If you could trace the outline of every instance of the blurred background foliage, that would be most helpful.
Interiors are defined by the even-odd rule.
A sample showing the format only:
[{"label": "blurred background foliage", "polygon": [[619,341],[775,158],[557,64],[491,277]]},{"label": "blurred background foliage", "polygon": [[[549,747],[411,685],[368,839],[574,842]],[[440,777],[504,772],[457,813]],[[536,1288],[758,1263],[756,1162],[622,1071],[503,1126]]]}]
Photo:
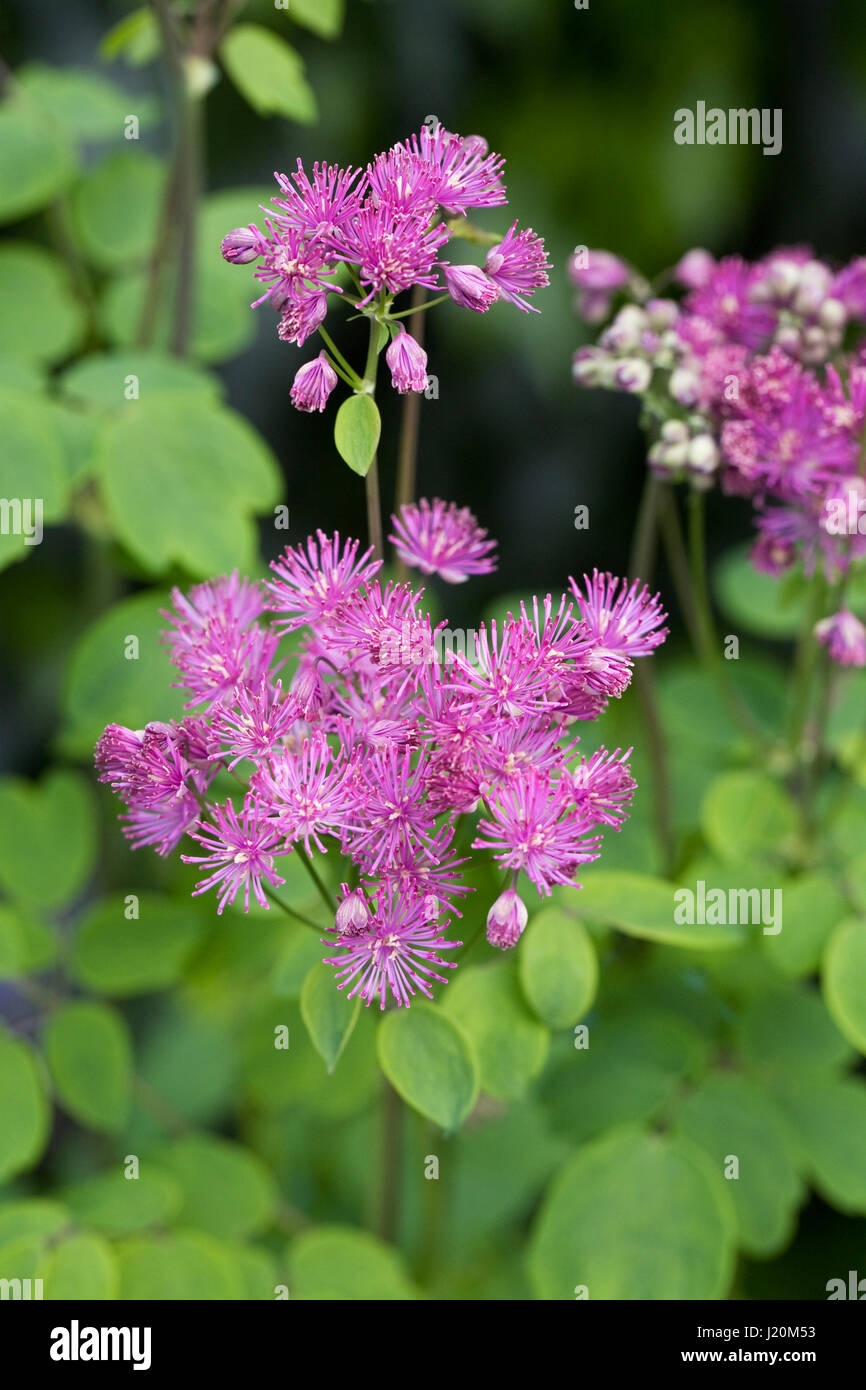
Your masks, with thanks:
[{"label": "blurred background foliage", "polygon": [[[651,877],[663,871],[649,791],[588,882],[579,922],[560,898],[533,921],[514,961],[479,946],[426,1023],[462,1041],[454,1086],[415,1098],[383,1137],[378,1105],[389,1052],[367,1012],[354,1023],[318,1007],[317,940],[273,913],[215,915],[212,902],[191,901],[192,870],[128,851],[88,764],[93,741],[108,719],[137,726],[180,709],[157,638],[167,589],[237,566],[250,573],[315,527],[359,533],[363,485],[336,459],[327,423],[292,410],[287,389],[304,353],[278,342],[269,310],[250,312],[251,276],[220,261],[220,236],[250,219],[297,156],[359,164],[431,115],[506,154],[510,213],[545,236],[556,268],[537,315],[431,313],[426,340],[440,398],[422,403],[419,491],[469,504],[500,542],[500,574],[431,598],[458,625],[500,608],[502,592],[546,592],[587,567],[625,568],[645,465],[631,401],[572,389],[569,357],[581,340],[563,267],[575,244],[607,246],[652,275],[694,244],[756,256],[778,243],[809,242],[825,257],[848,259],[866,244],[866,24],[859,4],[599,0],[580,12],[565,0],[291,0],[286,9],[255,0],[232,12],[235,24],[263,26],[282,46],[279,59],[231,34],[219,67],[201,61],[201,159],[180,181],[183,196],[198,192],[186,274],[159,252],[172,154],[172,94],[152,17],[109,0],[13,1],[0,17],[0,495],[45,498],[44,544],[0,535],[3,769],[0,791],[0,1115],[0,1276],[44,1275],[48,1296],[270,1298],[283,1282],[295,1297],[564,1298],[591,1268],[591,1297],[822,1297],[828,1279],[866,1268],[866,1086],[861,1077],[865,998],[843,986],[865,968],[839,922],[866,907],[866,795],[852,792],[824,848],[846,862],[847,890],[791,866],[792,809],[765,775],[746,768],[736,730],[685,652],[678,624],[660,666],[659,701],[673,769],[679,880],[786,885],[785,932],[675,941]],[[743,639],[742,692],[767,728],[780,719],[792,616],[771,584],[758,587],[733,546],[749,532],[745,506],[711,498],[718,599]],[[782,107],[784,153],[769,159],[757,148],[683,148],[672,143],[673,110],[702,98],[717,106]],[[862,718],[862,680],[834,715],[833,748],[843,763]],[[628,696],[597,732],[610,747],[644,741]],[[393,487],[399,402],[384,400],[383,496]],[[467,934],[496,892],[496,876],[479,868]],[[720,1155],[735,1152],[751,1174],[734,1189],[719,1180]],[[573,1027],[583,1017],[599,1032],[589,1052],[575,1051]],[[305,880],[286,888],[301,911],[317,912]],[[397,1081],[404,1041],[393,1031],[387,1072]],[[289,535],[273,529],[273,507],[289,504]],[[818,986],[817,972],[831,936],[835,963]],[[422,1181],[427,1155],[439,1157],[440,1181]],[[128,1154],[142,1158],[137,1182],[122,1175]],[[590,529],[574,530],[577,505],[590,507]],[[279,1028],[289,1028],[289,1054],[273,1046]]]}]

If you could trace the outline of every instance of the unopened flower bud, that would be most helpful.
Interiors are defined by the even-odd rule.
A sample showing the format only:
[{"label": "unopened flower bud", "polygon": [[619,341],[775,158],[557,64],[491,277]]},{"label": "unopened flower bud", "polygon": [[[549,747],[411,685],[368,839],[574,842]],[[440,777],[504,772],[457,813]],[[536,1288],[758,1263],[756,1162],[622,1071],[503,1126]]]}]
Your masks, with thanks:
[{"label": "unopened flower bud", "polygon": [[410,334],[402,326],[386,351],[386,361],[391,373],[393,386],[402,395],[410,391],[423,392],[427,385],[427,354]]},{"label": "unopened flower bud", "polygon": [[719,462],[719,452],[717,444],[709,434],[702,434],[693,439],[687,449],[687,465],[691,471],[701,474],[708,474],[715,471]]},{"label": "unopened flower bud", "polygon": [[694,248],[683,256],[674,269],[674,275],[677,280],[688,289],[698,289],[707,283],[716,267],[716,262],[712,255],[702,248]]},{"label": "unopened flower bud", "polygon": [[491,281],[480,267],[473,265],[444,265],[444,276],[446,287],[452,299],[458,306],[468,308],[478,312],[486,312],[500,296],[499,288]]},{"label": "unopened flower bud", "polygon": [[347,884],[341,884],[341,890],[344,895],[337,908],[335,918],[336,929],[341,935],[353,937],[361,935],[367,930],[371,915],[360,887],[350,892]]},{"label": "unopened flower bud", "polygon": [[527,908],[514,888],[508,888],[499,896],[490,909],[487,918],[487,939],[490,944],[501,949],[508,949],[516,944],[525,928],[528,920]]},{"label": "unopened flower bud", "polygon": [[221,245],[221,252],[225,260],[232,264],[247,264],[257,259],[260,253],[258,249],[259,239],[249,228],[238,228],[227,234],[223,239]]},{"label": "unopened flower bud", "polygon": [[296,374],[290,392],[291,399],[296,408],[306,412],[323,411],[331,393],[336,386],[338,379],[324,349],[313,361],[303,364]]},{"label": "unopened flower bud", "polygon": [[617,366],[615,372],[615,382],[620,389],[630,392],[639,394],[647,389],[652,378],[652,368],[646,360],[639,358],[625,358]]},{"label": "unopened flower bud", "polygon": [[674,370],[670,377],[668,389],[671,396],[679,403],[686,406],[694,405],[698,398],[700,387],[700,379],[697,373],[686,367],[681,367]]}]

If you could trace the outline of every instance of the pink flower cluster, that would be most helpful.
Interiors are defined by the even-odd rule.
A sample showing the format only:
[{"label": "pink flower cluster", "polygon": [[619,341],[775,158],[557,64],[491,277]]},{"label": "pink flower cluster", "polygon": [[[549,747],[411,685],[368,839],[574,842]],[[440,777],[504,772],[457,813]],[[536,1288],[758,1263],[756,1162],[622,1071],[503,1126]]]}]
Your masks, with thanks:
[{"label": "pink flower cluster", "polygon": [[[528,297],[548,283],[548,262],[542,239],[528,229],[517,231],[515,222],[503,238],[489,249],[483,268],[440,259],[440,251],[453,236],[455,222],[473,208],[501,208],[507,201],[502,176],[504,158],[490,152],[481,136],[462,137],[437,124],[377,155],[364,171],[316,162],[310,178],[299,159],[293,175],[275,174],[279,191],[262,224],[232,230],[222,241],[222,256],[232,264],[258,263],[254,274],[264,291],[253,305],[267,303],[279,314],[278,337],[301,346],[326,320],[329,294],[387,324],[392,339],[386,355],[394,386],[400,393],[425,390],[427,354],[390,312],[394,297],[415,286],[444,291],[456,305],[482,313],[500,299],[526,311],[533,310]],[[298,371],[292,390],[292,402],[303,411],[322,410],[346,363],[324,351]]]},{"label": "pink flower cluster", "polygon": [[[834,585],[866,554],[866,488],[862,452],[866,402],[866,257],[836,271],[805,248],[781,248],[755,264],[732,256],[718,261],[698,248],[684,256],[667,278],[684,288],[683,298],[652,298],[645,282],[624,263],[604,252],[589,252],[573,259],[569,273],[578,290],[578,309],[596,323],[611,312],[617,296],[630,295],[601,333],[598,343],[576,351],[573,376],[580,385],[613,387],[643,396],[651,433],[649,464],[658,476],[707,489],[717,480],[725,492],[751,499],[758,535],[752,555],[756,568],[777,575],[800,563],[808,576],[819,570]],[[866,665],[866,629],[845,609],[830,626],[844,635],[827,644],[832,654],[844,648],[848,664]]]},{"label": "pink flower cluster", "polygon": [[[125,802],[124,829],[134,846],[150,845],[166,856],[187,836],[192,843],[181,858],[201,868],[196,893],[216,890],[219,911],[238,900],[267,907],[286,856],[337,852],[349,861],[327,944],[338,985],[368,1002],[407,1004],[455,965],[444,954],[461,944],[447,936],[468,888],[460,846],[490,852],[507,874],[507,887],[490,909],[487,937],[498,947],[515,945],[528,915],[516,889],[521,872],[545,896],[555,884],[572,885],[580,866],[598,857],[603,829],[621,827],[635,790],[626,752],[602,750],[581,758],[571,726],[575,719],[595,719],[629,684],[634,659],[651,653],[667,636],[660,602],[636,581],[630,585],[596,572],[571,586],[571,597],[537,599],[477,634],[473,650],[444,649],[415,588],[378,578],[380,564],[354,542],[320,533],[273,561],[271,580],[259,585],[231,575],[174,595],[166,638],[190,712],[178,722],[151,724],[139,732],[109,724],[95,748],[99,775]],[[464,518],[467,573],[483,560],[474,517]],[[461,560],[453,529],[444,564],[459,571]],[[302,634],[290,660],[281,644],[290,632]],[[421,533],[439,502],[416,509]]]}]

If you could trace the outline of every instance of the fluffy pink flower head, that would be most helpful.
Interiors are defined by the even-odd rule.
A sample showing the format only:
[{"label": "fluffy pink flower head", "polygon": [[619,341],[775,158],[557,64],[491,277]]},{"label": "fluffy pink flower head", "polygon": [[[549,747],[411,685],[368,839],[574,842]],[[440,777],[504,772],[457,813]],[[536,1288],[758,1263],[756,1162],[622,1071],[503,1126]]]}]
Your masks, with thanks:
[{"label": "fluffy pink flower head", "polygon": [[405,564],[419,569],[425,574],[437,574],[448,583],[463,583],[469,576],[495,572],[496,563],[492,553],[496,548],[496,541],[487,539],[488,532],[479,526],[476,518],[468,508],[458,508],[454,502],[448,504],[437,498],[432,503],[422,498],[418,504],[404,504],[399,517],[391,516],[395,532],[388,537]]},{"label": "fluffy pink flower head", "polygon": [[306,547],[286,547],[282,558],[270,563],[277,578],[265,584],[270,593],[269,608],[278,614],[277,626],[286,631],[293,631],[307,625],[326,626],[343,613],[381,566],[381,561],[370,559],[372,548],[367,549],[358,559],[359,542],[348,541],[341,547],[339,532],[330,537],[319,531],[316,539],[308,538]]},{"label": "fluffy pink flower head", "polygon": [[348,988],[348,998],[359,996],[367,1006],[377,1000],[384,1011],[389,996],[400,1006],[408,1006],[418,991],[432,999],[432,981],[445,983],[447,978],[438,972],[443,968],[455,968],[456,962],[443,959],[441,952],[455,948],[463,943],[444,939],[438,920],[430,921],[429,903],[424,899],[407,899],[386,885],[375,891],[375,909],[367,929],[362,934],[341,936],[337,944],[339,953],[325,958],[325,963],[335,966],[338,988]]},{"label": "fluffy pink flower head", "polygon": [[538,312],[527,299],[536,289],[550,284],[547,272],[550,267],[542,238],[533,233],[531,227],[515,233],[516,221],[502,240],[488,252],[485,264],[486,273],[498,288],[502,298],[524,311]]},{"label": "fluffy pink flower head", "polygon": [[646,656],[665,640],[669,630],[661,626],[666,617],[658,594],[651,596],[647,587],[635,579],[629,588],[626,581],[595,570],[591,579],[585,575],[583,592],[574,579],[570,579],[571,589],[580,607],[582,618],[589,632],[604,649],[623,654],[630,658]]},{"label": "fluffy pink flower head", "polygon": [[573,284],[581,290],[609,292],[620,288],[630,280],[631,272],[627,264],[618,257],[606,251],[600,250],[586,250],[582,248],[573,254],[568,263],[568,274]]},{"label": "fluffy pink flower head", "polygon": [[525,776],[502,786],[488,803],[489,817],[482,817],[477,825],[479,834],[471,847],[491,849],[502,867],[523,871],[543,895],[550,896],[553,884],[571,885],[579,864],[598,858],[601,836],[588,837],[593,822],[575,808],[568,779],[557,782],[531,768]]},{"label": "fluffy pink flower head", "polygon": [[487,143],[479,136],[462,137],[438,124],[432,132],[426,125],[406,142],[404,147],[421,158],[434,172],[436,179],[435,200],[449,216],[459,215],[471,208],[503,206],[507,200],[501,176],[504,160],[501,156],[488,152]]},{"label": "fluffy pink flower head", "polygon": [[633,795],[637,785],[630,773],[628,762],[631,750],[623,753],[618,749],[610,753],[602,747],[587,759],[583,759],[572,775],[573,792],[576,806],[593,821],[619,829],[628,815]]},{"label": "fluffy pink flower head", "polygon": [[243,890],[244,911],[249,911],[251,890],[261,908],[269,907],[263,884],[277,886],[286,882],[274,870],[274,859],[276,854],[285,852],[281,836],[267,817],[253,802],[246,801],[240,819],[229,800],[224,807],[216,806],[210,808],[213,824],[203,822],[197,830],[189,833],[205,848],[206,853],[200,856],[182,855],[183,862],[203,865],[210,873],[196,884],[193,895],[198,895],[213,887],[218,890],[218,914],[222,913],[227,904],[234,903],[238,893]]}]

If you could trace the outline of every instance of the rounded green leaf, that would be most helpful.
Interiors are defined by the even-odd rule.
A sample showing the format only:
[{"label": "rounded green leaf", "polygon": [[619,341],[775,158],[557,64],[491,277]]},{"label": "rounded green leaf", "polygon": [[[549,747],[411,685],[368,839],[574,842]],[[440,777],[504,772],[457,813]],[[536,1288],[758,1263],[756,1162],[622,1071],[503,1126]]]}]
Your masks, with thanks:
[{"label": "rounded green leaf", "polygon": [[544,1201],[531,1242],[528,1271],[540,1299],[573,1300],[577,1287],[586,1286],[590,1300],[695,1300],[724,1298],[733,1274],[733,1216],[721,1178],[716,1181],[702,1152],[680,1137],[666,1137],[629,1129],[605,1136],[579,1150],[554,1181]]},{"label": "rounded green leaf", "polygon": [[852,1214],[866,1214],[866,1084],[862,1079],[848,1078],[841,1079],[811,1076],[801,1080],[790,1078],[778,1088],[776,1093],[801,1148],[810,1179],[822,1197],[840,1210]]},{"label": "rounded green leaf", "polygon": [[120,1299],[127,1301],[150,1300],[161,1301],[214,1300],[223,1301],[243,1298],[243,1286],[233,1258],[232,1249],[223,1242],[201,1231],[185,1230],[168,1235],[130,1237],[117,1247],[120,1276]]},{"label": "rounded green leaf", "polygon": [[764,772],[748,770],[726,772],[713,781],[704,798],[701,813],[701,825],[709,846],[724,862],[735,864],[769,858],[784,858],[797,828],[797,814],[793,803],[777,782]]},{"label": "rounded green leaf", "polygon": [[[3,313],[0,317],[0,353],[36,362],[54,362],[66,356],[78,344],[83,326],[83,313],[77,300],[73,297],[68,277],[62,263],[57,257],[40,247],[18,242],[5,242],[0,248],[0,301],[3,305]],[[0,148],[2,148],[2,128],[0,128]]]},{"label": "rounded green leaf", "polygon": [[117,537],[147,570],[159,574],[177,563],[196,575],[209,576],[254,567],[258,548],[257,531],[253,517],[277,502],[281,483],[276,463],[266,444],[239,414],[199,398],[141,400],[105,425],[96,464],[107,506]]},{"label": "rounded green leaf", "polygon": [[93,797],[85,779],[76,773],[54,769],[37,784],[14,778],[0,779],[0,882],[9,893],[34,905],[54,907],[71,901],[86,884],[96,857],[96,829]]},{"label": "rounded green leaf", "polygon": [[[208,248],[208,259],[197,266],[193,296],[193,321],[189,349],[194,357],[206,362],[220,362],[241,352],[255,336],[256,320],[250,305],[250,285],[242,273],[219,258],[218,245]],[[107,286],[100,307],[100,320],[105,339],[125,348],[136,343],[146,301],[151,292],[146,272],[135,270],[121,274]],[[169,351],[174,295],[170,281],[164,281],[155,309],[152,342],[160,350]],[[224,278],[223,271],[236,274],[233,282]]]},{"label": "rounded green leaf", "polygon": [[268,1223],[276,1206],[277,1192],[271,1173],[258,1157],[243,1146],[224,1139],[201,1135],[182,1139],[160,1153],[158,1163],[176,1178],[182,1188],[183,1202],[178,1218],[182,1224],[196,1227],[217,1236],[234,1239],[244,1237],[261,1229]]},{"label": "rounded green leaf", "polygon": [[0,1204],[0,1247],[23,1236],[38,1237],[51,1237],[72,1224],[71,1212],[59,1203],[48,1199],[31,1198]]},{"label": "rounded green leaf", "polygon": [[713,587],[721,609],[739,628],[763,637],[782,640],[794,636],[801,630],[804,619],[804,594],[801,586],[792,585],[788,577],[779,578],[756,570],[750,559],[751,546],[747,545],[730,550],[713,570]]},{"label": "rounded green leaf", "polygon": [[59,1101],[70,1114],[84,1125],[99,1130],[114,1131],[123,1127],[129,1110],[132,1060],[130,1042],[126,1026],[118,1013],[104,1004],[77,1002],[61,1006],[50,1018],[44,1032],[45,1054]]},{"label": "rounded green leaf", "polygon": [[48,119],[24,97],[4,104],[0,111],[0,223],[16,221],[46,206],[66,187],[75,174],[75,156],[67,135],[54,120]]},{"label": "rounded green leaf", "polygon": [[167,172],[161,161],[141,151],[133,149],[116,152],[89,171],[76,188],[72,202],[72,212],[75,229],[83,250],[92,263],[102,269],[110,270],[131,262],[144,262],[152,252],[157,237]]},{"label": "rounded green leaf", "polygon": [[74,977],[97,993],[120,997],[166,988],[179,979],[202,934],[204,921],[195,904],[187,900],[179,902],[153,894],[136,895],[137,916],[129,917],[133,907],[126,897],[117,896],[106,900],[92,908],[81,923],[73,945],[69,968]]},{"label": "rounded green leaf", "polygon": [[786,883],[782,889],[782,931],[761,935],[763,949],[783,973],[794,978],[813,974],[817,969],[826,943],[833,929],[846,916],[846,901],[830,877],[821,873],[814,873]]},{"label": "rounded green leaf", "polygon": [[[130,111],[129,95],[101,75],[86,68],[59,67],[29,62],[15,72],[18,89],[39,112],[79,140],[93,141],[118,138],[124,134],[124,125]],[[136,94],[135,113],[141,127],[153,121],[157,108],[153,99]]]},{"label": "rounded green leaf", "polygon": [[18,978],[51,964],[57,953],[57,939],[51,928],[29,915],[0,904],[0,979]]},{"label": "rounded green leaf", "polygon": [[761,993],[745,1007],[736,1023],[735,1039],[738,1050],[744,1061],[756,1074],[769,1078],[784,1078],[792,1074],[801,1076],[816,1071],[830,1071],[845,1064],[852,1057],[848,1040],[834,1023],[818,994],[807,987],[790,987]]},{"label": "rounded green leaf", "polygon": [[89,1233],[78,1233],[45,1251],[38,1267],[38,1276],[44,1280],[43,1297],[47,1300],[113,1300],[117,1297],[119,1278],[117,1263],[111,1247],[100,1236]]},{"label": "rounded green leaf", "polygon": [[382,1070],[405,1101],[448,1132],[455,1130],[466,1117],[474,1105],[479,1089],[478,1065],[469,1042],[462,1030],[436,1007],[425,1003],[415,1003],[411,1007],[386,1014],[378,1030],[378,1054]]},{"label": "rounded green leaf", "polygon": [[[121,351],[90,354],[65,371],[60,379],[60,387],[65,397],[96,410],[123,410],[132,399],[150,400],[163,395],[195,395],[210,400],[218,399],[221,389],[220,384],[212,374],[195,364],[157,351],[129,349]],[[133,390],[138,393],[131,398],[129,392]]]},{"label": "rounded green leaf", "polygon": [[349,1000],[337,987],[333,969],[319,962],[308,972],[300,996],[301,1013],[313,1043],[325,1062],[329,1073],[333,1071],[359,1017],[361,1000]]},{"label": "rounded green leaf", "polygon": [[27,1044],[19,1042],[0,1032],[0,1183],[31,1166],[42,1153],[48,1138],[50,1113],[43,1074],[35,1055]]},{"label": "rounded green leaf", "polygon": [[344,1226],[317,1226],[300,1234],[291,1244],[289,1252],[289,1289],[291,1298],[306,1301],[405,1301],[419,1298],[419,1292],[411,1282],[400,1254],[367,1232]]},{"label": "rounded green leaf", "polygon": [[322,962],[322,948],[320,940],[307,928],[299,924],[290,926],[280,953],[274,963],[270,978],[270,989],[276,996],[292,999],[299,999],[305,983],[312,969]]},{"label": "rounded green leaf", "polygon": [[179,1182],[164,1170],[156,1167],[147,1159],[138,1177],[127,1177],[123,1171],[104,1173],[64,1189],[62,1195],[64,1203],[78,1224],[89,1227],[110,1238],[132,1233],[153,1225],[163,1225],[177,1217],[183,1199]]},{"label": "rounded green leaf", "polygon": [[361,476],[366,476],[375,457],[381,431],[381,422],[379,412],[375,402],[369,394],[362,393],[350,396],[340,406],[335,421],[334,433],[335,445],[340,456],[352,470]]},{"label": "rounded green leaf", "polygon": [[576,909],[584,916],[612,925],[629,935],[669,945],[701,950],[733,949],[743,942],[743,930],[737,925],[725,926],[677,921],[677,915],[682,916],[678,885],[647,875],[626,871],[593,870],[585,875],[583,888],[574,900]]},{"label": "rounded green leaf", "polygon": [[64,442],[59,430],[57,417],[47,409],[44,399],[7,387],[0,387],[0,437],[3,441],[0,461],[0,567],[27,556],[42,542],[45,527],[65,516],[69,490],[69,482],[64,452]]},{"label": "rounded green leaf", "polygon": [[532,1078],[539,1074],[547,1058],[549,1039],[548,1029],[529,1012],[518,988],[514,966],[510,960],[502,960],[489,965],[462,967],[442,1001],[443,1012],[457,1023],[470,1042],[478,1062],[480,1089],[499,1099],[510,1100],[522,1098]]},{"label": "rounded green leaf", "polygon": [[317,120],[317,109],[314,95],[305,78],[303,61],[298,53],[276,33],[259,25],[249,24],[235,24],[220,47],[220,58],[234,84],[251,107],[261,115],[276,113],[304,124]]},{"label": "rounded green leaf", "polygon": [[547,907],[533,917],[524,932],[519,949],[519,978],[525,996],[538,1016],[552,1028],[566,1028],[576,1023],[592,1006],[598,983],[598,962],[593,942],[583,925],[553,907]]},{"label": "rounded green leaf", "polygon": [[823,959],[822,976],[823,995],[829,1012],[840,1031],[861,1053],[866,1053],[866,921],[852,918],[839,924],[831,936]]},{"label": "rounded green leaf", "polygon": [[[710,1076],[685,1098],[676,1114],[676,1127],[706,1152],[718,1174],[724,1178],[736,1212],[741,1247],[750,1254],[767,1258],[788,1246],[795,1227],[797,1209],[804,1195],[786,1125],[766,1091],[744,1077],[727,1074]],[[734,1170],[730,1159],[737,1159],[736,1176],[726,1176]]]},{"label": "rounded green leaf", "polygon": [[171,686],[176,674],[160,636],[168,625],[160,611],[169,607],[169,597],[164,591],[152,590],[115,604],[86,629],[75,647],[67,670],[64,694],[65,726],[62,745],[72,753],[87,757],[107,723],[115,722],[137,730],[151,721],[176,719],[182,714],[183,694]]}]

